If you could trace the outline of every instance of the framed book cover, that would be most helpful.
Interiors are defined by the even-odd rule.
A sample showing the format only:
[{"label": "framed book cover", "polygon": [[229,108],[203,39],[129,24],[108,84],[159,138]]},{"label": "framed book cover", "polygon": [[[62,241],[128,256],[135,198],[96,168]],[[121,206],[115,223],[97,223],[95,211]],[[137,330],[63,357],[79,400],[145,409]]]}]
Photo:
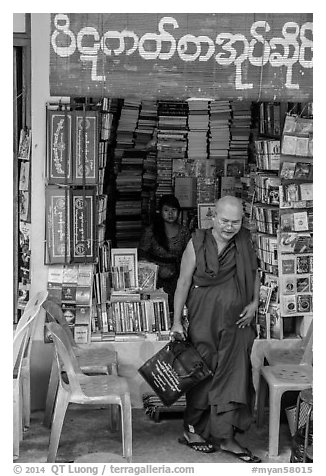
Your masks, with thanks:
[{"label": "framed book cover", "polygon": [[308,137],[297,137],[296,149],[296,153],[295,151],[296,156],[304,157],[308,157],[309,139]]},{"label": "framed book cover", "polygon": [[282,154],[285,155],[296,155],[297,137],[294,135],[292,135],[284,134],[282,142]]},{"label": "framed book cover", "polygon": [[18,198],[19,210],[19,219],[23,221],[30,221],[30,195],[28,190],[21,190],[20,189]]},{"label": "framed book cover", "polygon": [[72,211],[71,215],[72,223],[71,228],[73,232],[72,253],[72,262],[93,262],[95,259],[94,252],[95,230],[95,189],[88,189],[86,190],[72,190],[72,195],[71,199]]},{"label": "framed book cover", "polygon": [[308,215],[306,211],[302,211],[304,212],[297,212],[293,213],[293,226],[294,226],[293,230],[296,231],[308,231],[309,228],[308,223]]},{"label": "framed book cover", "polygon": [[312,180],[313,171],[313,167],[312,163],[302,162],[297,162],[295,165],[294,177],[288,177],[290,178],[299,179],[303,179]]},{"label": "framed book cover", "polygon": [[312,234],[308,233],[298,233],[292,232],[294,233],[280,233],[279,238],[279,249],[282,254],[287,253],[301,254],[304,253],[313,253],[313,239]]},{"label": "framed book cover", "polygon": [[137,248],[111,248],[111,264],[112,268],[115,267],[125,267],[128,269],[130,278],[130,286],[126,286],[129,288],[138,288],[138,267],[137,263],[138,259]]},{"label": "framed book cover", "polygon": [[49,184],[70,184],[72,181],[72,121],[71,112],[63,111],[47,110],[47,131],[48,135],[47,144],[47,176]]},{"label": "framed book cover", "polygon": [[297,308],[298,312],[309,313],[313,312],[312,311],[312,295],[308,294],[298,294],[297,297]]},{"label": "framed book cover", "polygon": [[73,111],[72,115],[74,123],[73,124],[73,183],[81,186],[84,182],[88,185],[97,184],[98,180],[98,116],[96,112],[90,111]]},{"label": "framed book cover", "polygon": [[29,161],[28,161],[21,162],[20,167],[19,187],[19,190],[29,191],[30,171],[30,163]]},{"label": "framed book cover", "polygon": [[198,211],[198,228],[205,229],[211,228],[213,227],[213,223],[212,221],[213,215],[215,208],[215,203],[213,202],[211,203],[198,203],[197,207]]},{"label": "framed book cover", "polygon": [[295,175],[296,165],[296,163],[295,162],[291,162],[285,161],[283,162],[282,162],[280,174],[280,178],[285,179],[293,179]]},{"label": "framed book cover", "polygon": [[312,201],[313,199],[313,183],[301,183],[300,186],[300,192],[301,200],[308,201]]},{"label": "framed book cover", "polygon": [[18,159],[23,160],[30,160],[31,140],[31,131],[28,129],[21,129],[20,134],[18,152]]},{"label": "framed book cover", "polygon": [[224,175],[227,177],[232,177],[239,178],[243,176],[244,176],[245,172],[246,164],[246,159],[242,158],[244,159],[238,158],[240,159],[227,159],[224,164],[225,168]]},{"label": "framed book cover", "polygon": [[68,190],[53,186],[49,186],[45,188],[45,199],[46,209],[45,216],[46,220],[45,227],[45,237],[46,241],[45,254],[45,264],[64,263],[69,263],[70,261],[70,215],[70,198]]}]

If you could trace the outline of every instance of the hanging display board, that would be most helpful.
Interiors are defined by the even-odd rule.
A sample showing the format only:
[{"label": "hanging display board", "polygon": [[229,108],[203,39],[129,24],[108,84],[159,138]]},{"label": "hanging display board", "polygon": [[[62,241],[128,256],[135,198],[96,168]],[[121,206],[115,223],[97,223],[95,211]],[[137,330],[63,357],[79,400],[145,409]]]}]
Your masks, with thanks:
[{"label": "hanging display board", "polygon": [[220,99],[240,98],[259,101],[294,101],[303,102],[312,100],[313,50],[313,31],[312,14],[302,13],[239,14],[197,13],[119,13],[51,14],[50,51],[50,95],[98,97],[171,98],[180,99],[191,97],[202,97]]}]

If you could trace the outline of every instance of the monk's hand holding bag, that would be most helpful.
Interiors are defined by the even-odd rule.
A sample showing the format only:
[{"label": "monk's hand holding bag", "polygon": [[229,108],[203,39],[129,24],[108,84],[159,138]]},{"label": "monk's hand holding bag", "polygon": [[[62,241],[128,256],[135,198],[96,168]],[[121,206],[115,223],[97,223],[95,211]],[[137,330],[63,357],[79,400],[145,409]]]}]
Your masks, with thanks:
[{"label": "monk's hand holding bag", "polygon": [[201,355],[189,341],[181,340],[175,340],[169,342],[160,350],[140,367],[138,371],[152,388],[165,406],[170,406],[175,402],[186,392],[203,380],[212,375],[212,371],[208,367]]}]

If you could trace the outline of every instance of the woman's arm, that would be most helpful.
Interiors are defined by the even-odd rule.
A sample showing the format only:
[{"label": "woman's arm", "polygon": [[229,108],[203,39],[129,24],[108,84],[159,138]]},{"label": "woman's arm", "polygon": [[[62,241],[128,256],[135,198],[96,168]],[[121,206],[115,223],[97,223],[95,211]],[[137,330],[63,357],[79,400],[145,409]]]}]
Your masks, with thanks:
[{"label": "woman's arm", "polygon": [[190,286],[191,286],[193,273],[195,269],[196,263],[195,253],[193,245],[192,240],[190,240],[183,254],[181,262],[180,273],[177,284],[176,290],[174,296],[174,321],[170,332],[176,332],[182,335],[183,338],[185,338],[185,333],[182,324],[182,314],[183,308],[187,298]]}]

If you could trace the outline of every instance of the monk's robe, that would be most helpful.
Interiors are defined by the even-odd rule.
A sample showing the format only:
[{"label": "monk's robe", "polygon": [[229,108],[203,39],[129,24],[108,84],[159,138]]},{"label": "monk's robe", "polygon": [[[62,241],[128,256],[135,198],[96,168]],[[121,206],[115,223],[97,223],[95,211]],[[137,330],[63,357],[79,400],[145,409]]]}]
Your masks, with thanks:
[{"label": "monk's robe", "polygon": [[239,328],[236,324],[245,306],[253,300],[257,265],[257,260],[248,230],[242,228],[236,236],[232,238],[220,255],[211,229],[194,231],[192,237],[196,258],[196,266],[187,300],[189,326],[187,335],[206,361],[213,373],[212,377],[197,385],[186,394],[187,408],[184,415],[185,429],[189,431],[189,425],[193,426],[192,430],[206,438],[231,438],[236,430],[244,431],[250,426],[252,413],[254,392],[250,357],[253,341],[256,335],[254,321],[249,327]]}]

